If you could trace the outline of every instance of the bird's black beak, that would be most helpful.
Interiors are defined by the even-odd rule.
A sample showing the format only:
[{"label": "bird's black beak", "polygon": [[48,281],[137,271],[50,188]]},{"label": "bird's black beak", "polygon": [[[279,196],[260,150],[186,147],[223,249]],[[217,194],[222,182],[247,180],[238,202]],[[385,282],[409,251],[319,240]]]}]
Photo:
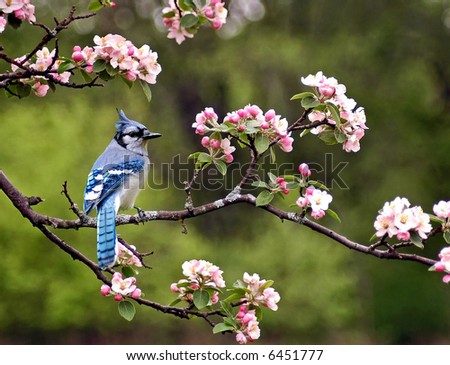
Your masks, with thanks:
[{"label": "bird's black beak", "polygon": [[159,133],[152,132],[146,131],[145,132],[143,136],[143,139],[147,140],[150,139],[157,138],[163,136]]}]

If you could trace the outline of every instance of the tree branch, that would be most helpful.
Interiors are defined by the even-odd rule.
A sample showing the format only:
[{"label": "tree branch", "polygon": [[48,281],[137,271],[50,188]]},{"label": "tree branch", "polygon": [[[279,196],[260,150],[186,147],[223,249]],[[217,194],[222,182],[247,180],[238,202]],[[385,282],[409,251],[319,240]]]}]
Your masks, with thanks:
[{"label": "tree branch", "polygon": [[[294,212],[286,212],[272,205],[266,205],[259,208],[281,219],[305,226],[354,251],[382,259],[413,261],[429,266],[433,265],[438,261],[415,254],[401,253],[391,249],[383,250],[376,247],[355,242],[320,224],[304,217]],[[245,203],[256,207],[256,198],[251,194],[242,194],[239,185],[224,198],[189,209],[174,211],[144,211],[135,215],[118,215],[116,225],[135,224],[156,220],[179,221],[203,215],[236,204]],[[66,220],[37,213],[32,208],[27,197],[21,194],[8,179],[0,169],[0,188],[19,211],[26,218],[36,227],[49,226],[58,229],[67,229],[90,228],[96,227],[96,220],[83,214],[78,220]],[[78,257],[78,253],[69,252]],[[65,248],[61,243],[61,248]]]}]

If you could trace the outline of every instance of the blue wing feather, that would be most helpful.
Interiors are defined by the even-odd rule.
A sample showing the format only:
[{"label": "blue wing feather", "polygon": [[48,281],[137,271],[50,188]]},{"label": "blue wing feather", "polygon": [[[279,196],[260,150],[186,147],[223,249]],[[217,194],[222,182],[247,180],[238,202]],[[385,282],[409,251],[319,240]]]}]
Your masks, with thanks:
[{"label": "blue wing feather", "polygon": [[143,170],[144,166],[144,160],[134,160],[118,164],[113,164],[93,169],[89,174],[84,196],[84,211],[88,214],[95,207],[96,207],[123,184],[127,176],[137,173]]}]

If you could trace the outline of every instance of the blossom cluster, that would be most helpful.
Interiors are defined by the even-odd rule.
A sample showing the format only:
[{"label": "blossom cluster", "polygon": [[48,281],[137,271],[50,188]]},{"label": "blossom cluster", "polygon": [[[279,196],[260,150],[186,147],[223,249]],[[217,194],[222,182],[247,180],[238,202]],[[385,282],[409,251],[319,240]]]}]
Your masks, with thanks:
[{"label": "blossom cluster", "polygon": [[297,199],[296,204],[300,207],[304,209],[309,208],[311,209],[311,216],[316,219],[320,219],[324,217],[326,213],[333,198],[328,192],[314,187],[315,186],[310,186],[305,189],[304,193]]},{"label": "blossom cluster", "polygon": [[11,14],[17,21],[27,21],[31,23],[35,22],[36,20],[34,13],[35,13],[35,6],[31,4],[31,0],[0,0],[0,34],[4,31],[7,24],[7,16]]},{"label": "blossom cluster", "polygon": [[406,241],[411,238],[411,232],[415,232],[423,239],[427,239],[427,234],[431,231],[432,227],[430,223],[430,218],[428,214],[424,213],[422,208],[419,206],[410,207],[410,202],[405,198],[396,197],[393,201],[385,203],[374,223],[377,237],[382,237],[386,235],[390,237],[396,236],[398,240]]},{"label": "blossom cluster", "polygon": [[[291,152],[293,148],[292,146],[293,140],[291,133],[288,129],[288,123],[286,119],[276,114],[273,108],[264,113],[261,108],[255,105],[248,105],[240,109],[227,113],[222,123],[218,123],[218,117],[213,108],[208,107],[196,115],[195,121],[192,125],[196,134],[201,135],[211,132],[234,132],[240,136],[243,140],[248,140],[245,135],[260,136],[268,142],[264,145],[266,149],[271,141],[275,141],[283,152]],[[202,145],[207,146],[209,139],[202,139]],[[230,156],[227,156],[227,162],[232,162]],[[234,148],[229,150],[230,154],[234,152]],[[229,142],[227,142],[225,147],[229,147]],[[259,145],[255,146],[258,150]],[[265,152],[261,149],[260,153]]]},{"label": "blossom cluster", "polygon": [[208,261],[192,259],[192,260],[184,262],[182,265],[183,274],[187,279],[181,279],[176,283],[172,283],[170,287],[172,292],[177,293],[179,298],[184,301],[191,302],[193,301],[193,294],[195,290],[212,289],[212,293],[210,300],[213,304],[217,303],[219,293],[216,289],[225,287],[225,282],[222,276],[223,271],[217,266]]},{"label": "blossom cluster", "polygon": [[328,209],[329,211],[329,205],[332,201],[332,197],[327,191],[319,189],[312,185],[308,185],[312,183],[309,179],[311,175],[311,171],[309,167],[306,163],[301,163],[298,167],[301,177],[299,181],[300,187],[301,196],[297,199],[296,204],[304,210],[311,209],[311,216],[316,219],[320,219],[324,217]]},{"label": "blossom cluster", "polygon": [[109,34],[103,37],[94,36],[95,47],[83,47],[77,46],[73,47],[72,59],[57,58],[55,49],[51,51],[46,47],[38,50],[32,58],[24,62],[26,56],[15,58],[16,64],[12,64],[12,71],[16,72],[21,69],[17,64],[43,74],[34,75],[26,79],[20,79],[21,84],[30,85],[35,95],[42,97],[46,95],[52,82],[67,84],[72,74],[74,69],[81,69],[88,73],[97,73],[102,77],[102,72],[107,72],[107,79],[119,75],[132,82],[139,78],[147,83],[152,84],[156,83],[156,78],[161,71],[161,66],[157,63],[158,54],[152,51],[148,45],[138,48],[122,36],[114,34]]},{"label": "blossom cluster", "polygon": [[[311,74],[306,77],[301,77],[301,82],[307,86],[313,87],[316,93],[318,104],[331,104],[337,107],[339,115],[334,115],[329,107],[325,109],[321,108],[312,110],[308,115],[308,119],[312,122],[321,121],[325,121],[327,123],[311,129],[311,133],[321,136],[331,131],[335,130],[339,133],[334,133],[335,136],[338,135],[337,142],[343,143],[343,149],[347,152],[356,152],[360,150],[360,141],[368,128],[366,125],[366,117],[364,108],[358,107],[355,100],[346,96],[346,89],[345,85],[341,84],[333,77],[327,77],[320,71],[313,75]],[[338,116],[339,120],[336,120]]]},{"label": "blossom cluster", "polygon": [[192,38],[201,25],[205,23],[209,24],[212,29],[217,30],[221,28],[226,22],[228,12],[225,7],[225,3],[220,0],[209,0],[203,1],[204,5],[197,7],[193,1],[190,5],[185,2],[181,3],[176,0],[169,0],[168,6],[163,9],[163,20],[164,24],[169,30],[167,37],[170,39],[174,39],[179,45],[187,38]]},{"label": "blossom cluster", "polygon": [[262,136],[268,137],[270,141],[277,140],[280,148],[285,152],[291,152],[293,148],[292,146],[293,140],[291,136],[291,132],[288,132],[288,124],[287,120],[279,115],[277,115],[273,109],[271,109],[264,113],[258,105],[248,105],[236,111],[229,112],[223,121],[235,126],[238,132],[246,132],[244,131],[261,133]]},{"label": "blossom cluster", "polygon": [[150,84],[156,84],[156,78],[161,71],[161,66],[157,61],[158,57],[157,53],[152,51],[148,45],[137,48],[132,42],[117,34],[108,34],[103,37],[96,35],[94,39],[95,46],[82,48],[78,45],[73,48],[72,58],[77,64],[77,66],[82,67],[89,73],[96,71],[95,63],[101,67],[96,69],[102,71],[107,65],[111,66],[113,70],[112,74],[119,74],[130,81],[134,81],[138,78]]},{"label": "blossom cluster", "polygon": [[236,341],[240,344],[245,344],[248,342],[252,342],[260,337],[260,332],[259,323],[255,308],[262,305],[274,311],[278,309],[277,303],[280,301],[280,294],[271,287],[272,281],[261,280],[259,275],[255,273],[251,276],[246,272],[243,276],[243,281],[246,285],[245,296],[241,300],[244,304],[240,305],[238,313],[236,315],[236,321],[239,327],[235,329],[236,335]]},{"label": "blossom cluster", "polygon": [[139,298],[142,294],[141,290],[136,286],[136,280],[134,277],[130,277],[124,278],[122,274],[118,272],[115,272],[111,281],[111,286],[105,284],[101,286],[100,292],[103,296],[107,296],[112,295],[116,301],[122,301],[125,297],[130,296],[135,299]]},{"label": "blossom cluster", "polygon": [[[130,250],[125,246],[119,242],[118,243],[118,254],[116,262],[116,264],[124,266],[130,266],[141,267],[143,266],[141,260]],[[130,247],[134,250],[136,250],[135,246],[131,245]]]},{"label": "blossom cluster", "polygon": [[[26,55],[15,59],[16,62],[22,64],[23,66],[39,72],[49,72],[52,76],[52,81],[55,80],[62,83],[67,83],[71,75],[69,71],[58,73],[58,69],[62,61],[57,59],[55,48],[51,51],[46,47],[41,48],[43,49],[38,50],[32,60],[24,62]],[[48,77],[36,75],[28,79],[20,79],[22,83],[30,85],[36,96],[42,97],[46,95],[50,87],[48,84]],[[12,64],[12,71],[16,72],[20,69],[18,65]]]},{"label": "blossom cluster", "polygon": [[446,274],[442,279],[444,283],[450,283],[450,246],[448,246],[443,248],[440,252],[438,256],[439,257],[439,261],[434,265],[433,264],[432,270],[439,272],[445,272]]}]

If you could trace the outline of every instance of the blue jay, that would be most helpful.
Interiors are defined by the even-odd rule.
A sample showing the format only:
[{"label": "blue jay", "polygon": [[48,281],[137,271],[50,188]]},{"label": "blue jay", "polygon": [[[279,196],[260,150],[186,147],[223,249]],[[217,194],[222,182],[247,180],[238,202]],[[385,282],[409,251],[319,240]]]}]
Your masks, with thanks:
[{"label": "blue jay", "polygon": [[99,266],[104,269],[113,265],[117,257],[116,231],[115,220],[118,209],[129,209],[134,207],[134,203],[147,178],[150,161],[146,147],[149,139],[160,137],[160,133],[152,133],[143,125],[127,118],[122,110],[118,110],[119,120],[116,124],[116,134],[105,150],[95,162],[88,177],[84,195],[84,211],[88,214],[95,206],[98,212],[97,219],[97,253]]}]

